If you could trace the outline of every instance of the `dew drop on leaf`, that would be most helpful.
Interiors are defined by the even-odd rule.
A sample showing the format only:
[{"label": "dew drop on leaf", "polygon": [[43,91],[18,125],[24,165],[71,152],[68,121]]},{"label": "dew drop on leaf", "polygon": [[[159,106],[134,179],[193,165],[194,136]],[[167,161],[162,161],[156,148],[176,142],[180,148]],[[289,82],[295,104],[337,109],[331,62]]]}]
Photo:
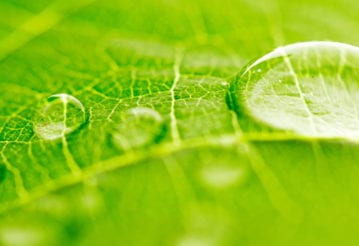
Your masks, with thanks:
[{"label": "dew drop on leaf", "polygon": [[45,240],[44,240],[46,236],[41,232],[41,231],[30,228],[14,227],[7,226],[9,227],[4,228],[0,228],[0,241],[1,245],[20,245],[18,246],[27,245],[39,245],[43,244]]},{"label": "dew drop on leaf", "polygon": [[293,44],[278,48],[252,63],[240,74],[231,86],[231,92],[235,109],[240,116],[244,112],[257,121],[276,128],[290,131],[303,136],[330,138],[359,139],[359,48],[348,44],[325,41],[314,41]]},{"label": "dew drop on leaf", "polygon": [[111,134],[113,143],[119,148],[124,150],[131,149],[143,146],[159,141],[164,129],[163,119],[161,115],[156,111],[150,108],[140,107],[136,107],[120,113],[116,114],[113,118],[113,125]]},{"label": "dew drop on leaf", "polygon": [[207,237],[200,235],[202,236],[196,235],[187,235],[187,236],[183,238],[178,242],[177,246],[200,246],[215,245],[215,243],[213,239],[211,240],[207,235]]},{"label": "dew drop on leaf", "polygon": [[82,103],[76,98],[70,95],[66,94],[56,94],[49,97],[37,116],[34,126],[34,130],[39,137],[46,140],[53,140],[61,138],[77,129],[86,122],[86,116],[85,109]]},{"label": "dew drop on leaf", "polygon": [[223,165],[216,164],[218,165],[213,165],[206,167],[201,170],[201,176],[203,183],[212,188],[221,189],[228,188],[237,184],[242,183],[245,178],[246,174],[245,170],[238,166],[233,166]]}]

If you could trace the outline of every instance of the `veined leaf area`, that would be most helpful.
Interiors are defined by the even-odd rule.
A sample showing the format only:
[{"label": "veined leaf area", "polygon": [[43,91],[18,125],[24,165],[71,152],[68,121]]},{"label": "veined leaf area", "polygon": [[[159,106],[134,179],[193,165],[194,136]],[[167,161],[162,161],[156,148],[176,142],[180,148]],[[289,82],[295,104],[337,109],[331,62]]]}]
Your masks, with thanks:
[{"label": "veined leaf area", "polygon": [[[315,17],[318,9],[309,2],[296,9],[296,19],[274,7],[275,3],[219,2],[186,1],[182,4],[174,2],[134,3],[123,1],[82,1],[75,4],[70,1],[57,2],[43,1],[1,1],[0,11],[4,17],[0,22],[0,81],[2,95],[0,101],[0,245],[208,245],[259,245],[265,243],[271,245],[296,245],[321,243],[336,244],[346,241],[348,245],[357,243],[358,199],[358,146],[344,141],[320,141],[314,138],[300,137],[258,127],[251,117],[238,120],[227,104],[230,78],[249,60],[281,44],[280,36],[288,35],[286,42],[302,39],[333,38],[340,33],[343,39],[349,39],[339,25],[332,25],[326,33],[309,36],[310,28],[321,28],[323,19]],[[79,100],[85,109],[86,123],[79,125],[55,139],[43,139],[34,130],[36,116],[43,110],[44,102],[50,95],[66,94]],[[111,136],[114,118],[123,112],[133,112],[133,108],[141,108],[159,115],[164,126],[158,137],[145,146],[125,147],[114,143]],[[348,2],[345,9],[350,9],[341,20],[354,30],[349,24],[355,16],[355,3]],[[294,9],[294,4],[281,2],[282,9]],[[279,24],[278,13],[288,20],[277,30]],[[314,19],[304,32],[302,26],[307,18]],[[328,8],[323,12],[332,18],[334,12]]]}]

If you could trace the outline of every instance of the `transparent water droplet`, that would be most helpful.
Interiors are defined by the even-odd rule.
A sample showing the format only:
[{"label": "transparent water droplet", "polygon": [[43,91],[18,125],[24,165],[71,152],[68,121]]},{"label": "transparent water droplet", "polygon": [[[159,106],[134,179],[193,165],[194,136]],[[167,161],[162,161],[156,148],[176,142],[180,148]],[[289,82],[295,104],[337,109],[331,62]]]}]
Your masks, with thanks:
[{"label": "transparent water droplet", "polygon": [[132,108],[124,112],[121,112],[113,117],[112,138],[115,145],[121,149],[127,150],[150,144],[158,141],[162,134],[164,129],[163,119],[161,115],[156,111],[150,108],[140,107],[135,107],[137,108]]},{"label": "transparent water droplet", "polygon": [[234,104],[234,108],[240,116],[244,112],[258,121],[277,128],[292,131],[300,135],[320,137],[336,137],[354,139],[359,139],[359,48],[351,45],[335,42],[320,41],[299,43],[278,48],[249,65],[231,86],[231,92]]},{"label": "transparent water droplet", "polygon": [[246,182],[248,175],[248,168],[244,165],[236,165],[224,162],[218,161],[219,162],[209,163],[201,168],[199,174],[203,184],[211,189],[221,190],[233,187],[238,186]]},{"label": "transparent water droplet", "polygon": [[47,101],[37,116],[36,121],[34,125],[34,129],[37,135],[41,138],[47,140],[54,140],[63,137],[79,128],[86,120],[86,116],[85,109],[82,103],[76,98],[70,95],[66,94],[56,94],[48,97]]}]

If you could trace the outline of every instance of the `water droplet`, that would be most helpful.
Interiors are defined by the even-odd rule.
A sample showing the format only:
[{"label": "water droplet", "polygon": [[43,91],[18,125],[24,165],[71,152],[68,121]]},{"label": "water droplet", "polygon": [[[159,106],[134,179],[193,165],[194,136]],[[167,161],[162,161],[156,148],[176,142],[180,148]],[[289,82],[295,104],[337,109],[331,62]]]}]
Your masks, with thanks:
[{"label": "water droplet", "polygon": [[100,209],[101,205],[99,200],[99,196],[94,192],[90,193],[91,192],[87,192],[80,197],[81,201],[81,205],[83,209],[83,211],[95,212]]},{"label": "water droplet", "polygon": [[136,107],[120,113],[114,116],[113,119],[114,122],[112,132],[112,138],[115,145],[121,149],[130,149],[146,145],[158,141],[160,137],[163,132],[164,128],[163,120],[160,114],[156,111],[150,108]]},{"label": "water droplet", "polygon": [[207,237],[200,235],[187,235],[187,236],[183,238],[179,241],[177,245],[180,246],[209,246],[216,245],[216,242]]},{"label": "water droplet", "polygon": [[203,168],[201,171],[201,176],[204,183],[208,186],[215,188],[221,189],[230,187],[234,185],[242,182],[246,174],[244,170],[237,166],[214,165]]},{"label": "water droplet", "polygon": [[234,106],[238,114],[243,114],[243,112],[261,122],[276,128],[293,131],[299,135],[321,137],[338,137],[351,139],[359,137],[359,48],[351,45],[334,42],[319,41],[298,43],[278,48],[249,65],[232,85],[231,90]]},{"label": "water droplet", "polygon": [[29,228],[28,228],[7,227],[5,228],[0,229],[0,240],[3,246],[4,245],[38,245],[44,243],[44,238],[45,238],[42,232]]},{"label": "water droplet", "polygon": [[74,131],[84,124],[86,120],[86,116],[85,109],[82,103],[76,98],[70,95],[66,94],[56,94],[48,97],[47,101],[39,114],[36,119],[36,122],[34,126],[34,130],[39,137],[48,140],[52,140],[64,137],[65,135]]}]

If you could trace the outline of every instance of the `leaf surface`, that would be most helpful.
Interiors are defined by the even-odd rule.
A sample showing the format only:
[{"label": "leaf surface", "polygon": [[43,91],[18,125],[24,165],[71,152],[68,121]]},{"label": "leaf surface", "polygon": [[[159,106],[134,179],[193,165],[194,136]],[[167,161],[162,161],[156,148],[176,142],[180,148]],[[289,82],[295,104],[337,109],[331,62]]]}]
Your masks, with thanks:
[{"label": "leaf surface", "polygon": [[[0,101],[0,241],[2,245],[104,245],[111,244],[134,245],[267,245],[339,244],[354,245],[358,242],[358,145],[349,141],[295,135],[286,131],[279,131],[275,125],[258,123],[255,117],[234,107],[228,97],[228,91],[235,75],[251,60],[258,58],[279,46],[301,41],[331,40],[359,45],[357,16],[358,6],[355,1],[302,2],[276,1],[119,1],[20,1],[2,0],[0,4],[0,80],[2,95]],[[65,93],[78,99],[86,110],[86,122],[60,139],[43,140],[34,131],[37,117],[48,96]],[[128,149],[114,144],[112,126],[117,115],[137,107],[149,108],[158,112],[165,126],[160,135],[147,145]]]}]

